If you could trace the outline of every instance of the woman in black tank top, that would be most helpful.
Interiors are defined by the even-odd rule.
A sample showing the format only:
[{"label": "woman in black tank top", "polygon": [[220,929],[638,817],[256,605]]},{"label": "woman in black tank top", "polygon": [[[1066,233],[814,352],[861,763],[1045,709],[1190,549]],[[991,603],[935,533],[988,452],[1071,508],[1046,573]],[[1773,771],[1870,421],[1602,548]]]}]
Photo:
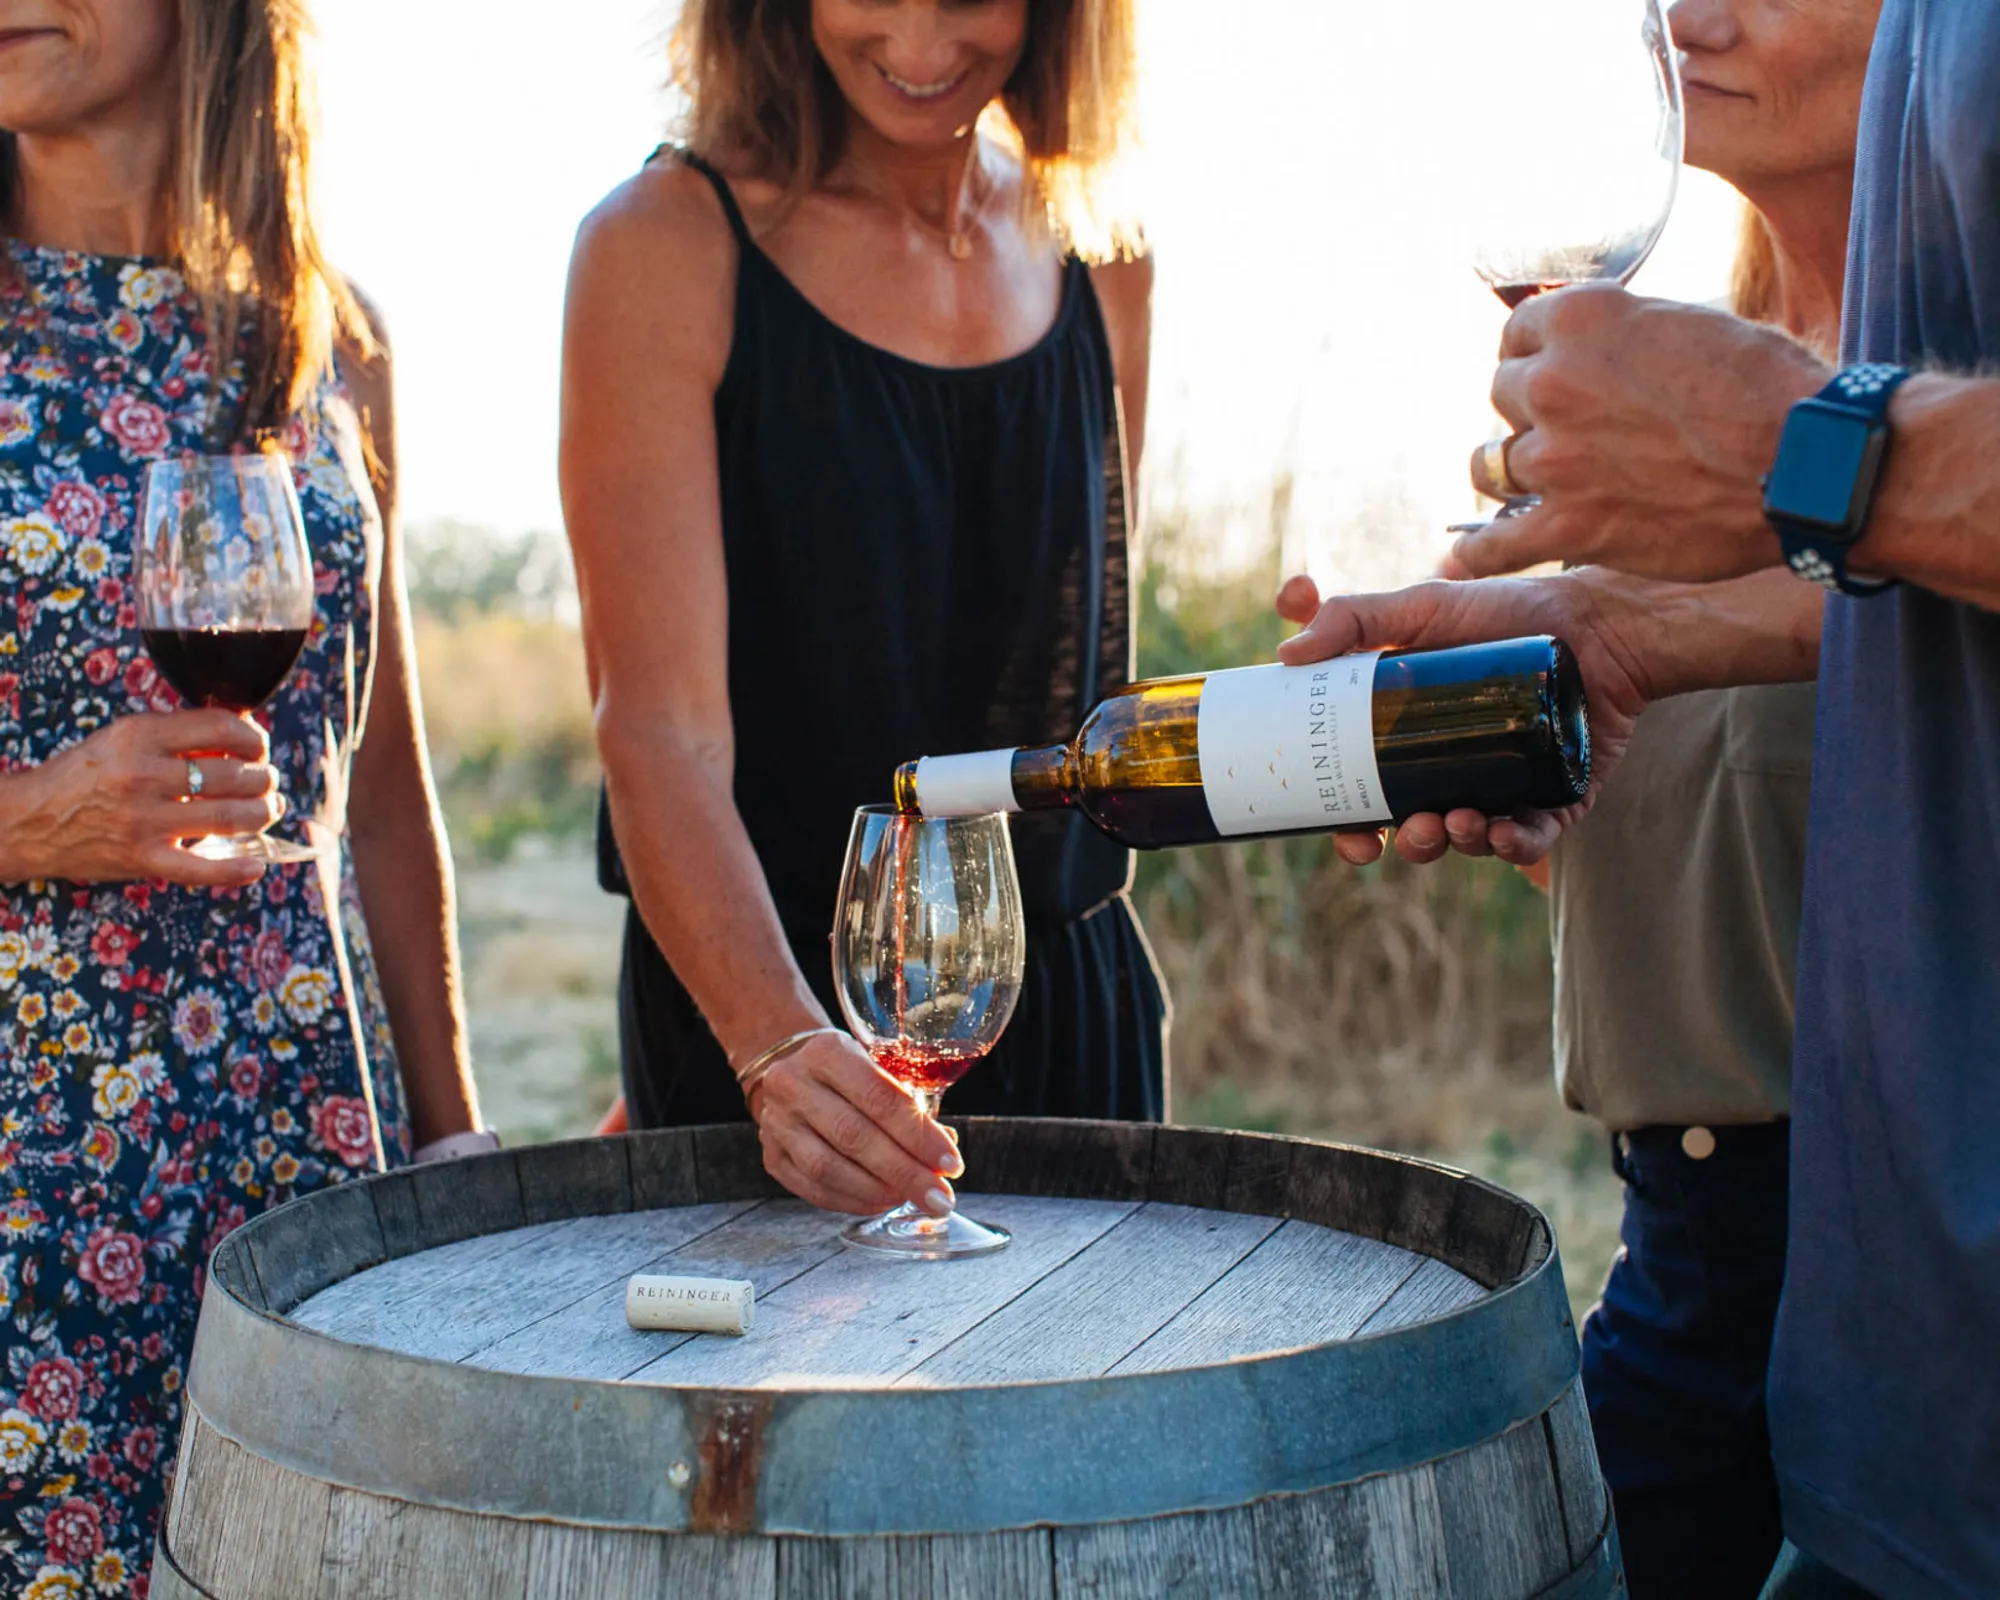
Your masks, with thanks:
[{"label": "woman in black tank top", "polygon": [[[604,886],[631,895],[620,996],[625,1107],[635,1127],[757,1117],[771,1172],[805,1198],[844,1210],[947,1203],[956,1151],[848,1038],[818,1035],[783,1058],[743,1101],[732,1071],[789,1036],[838,1020],[826,943],[852,809],[886,799],[894,764],[910,756],[1064,738],[1130,671],[1127,492],[1142,436],[1150,262],[1084,265],[1084,246],[1112,256],[1128,241],[1080,201],[1119,137],[1130,86],[1130,0],[955,5],[812,0],[809,18],[747,17],[727,0],[690,0],[675,54],[692,107],[690,146],[657,155],[585,223],[573,267],[565,345],[562,490],[577,561],[608,801],[599,830]],[[1130,858],[1075,818],[1018,818],[1014,835],[1031,935],[1024,996],[1002,1044],[952,1092],[960,1111],[1156,1119],[1164,1113],[1164,994],[1126,895]]]}]

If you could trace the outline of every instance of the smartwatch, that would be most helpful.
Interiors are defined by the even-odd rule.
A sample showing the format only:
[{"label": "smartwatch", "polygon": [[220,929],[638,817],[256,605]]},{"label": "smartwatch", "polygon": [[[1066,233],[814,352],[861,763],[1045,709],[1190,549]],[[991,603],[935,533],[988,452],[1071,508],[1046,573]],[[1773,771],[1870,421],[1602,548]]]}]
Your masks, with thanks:
[{"label": "smartwatch", "polygon": [[1875,362],[1843,369],[1818,395],[1797,402],[1788,413],[1774,464],[1763,482],[1763,512],[1777,533],[1788,567],[1801,578],[1855,597],[1876,594],[1894,586],[1894,580],[1877,582],[1856,578],[1846,571],[1847,555],[1865,532],[1890,437],[1886,415],[1892,395],[1910,375],[1908,369]]}]

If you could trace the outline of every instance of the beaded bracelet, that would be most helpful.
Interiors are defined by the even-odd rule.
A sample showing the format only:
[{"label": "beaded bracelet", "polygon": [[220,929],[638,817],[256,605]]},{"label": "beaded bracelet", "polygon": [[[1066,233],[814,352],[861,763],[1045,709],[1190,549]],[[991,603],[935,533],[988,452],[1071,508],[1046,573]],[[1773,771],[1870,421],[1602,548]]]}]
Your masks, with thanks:
[{"label": "beaded bracelet", "polygon": [[799,1031],[790,1035],[755,1056],[743,1067],[736,1071],[736,1078],[747,1102],[751,1089],[776,1063],[814,1038],[821,1036],[842,1034],[846,1031],[829,1025]]},{"label": "beaded bracelet", "polygon": [[501,1146],[499,1135],[491,1129],[480,1128],[449,1134],[420,1146],[413,1152],[412,1161],[417,1164],[497,1151]]}]

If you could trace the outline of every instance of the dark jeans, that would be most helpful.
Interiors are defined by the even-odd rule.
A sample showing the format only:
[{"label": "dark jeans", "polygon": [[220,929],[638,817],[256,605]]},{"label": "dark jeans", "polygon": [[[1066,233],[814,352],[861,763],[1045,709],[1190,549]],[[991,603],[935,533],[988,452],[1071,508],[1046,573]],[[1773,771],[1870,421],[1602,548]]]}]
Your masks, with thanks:
[{"label": "dark jeans", "polygon": [[1763,1592],[1762,1600],[1877,1600],[1877,1596],[1787,1542]]},{"label": "dark jeans", "polygon": [[1765,1412],[1765,1383],[1784,1265],[1788,1175],[1788,1123],[1714,1128],[1715,1148],[1702,1160],[1685,1152],[1680,1128],[1644,1128],[1613,1138],[1613,1164],[1626,1185],[1621,1250],[1582,1331],[1582,1371],[1598,1454],[1612,1492],[1632,1600],[1757,1600],[1783,1541]]}]

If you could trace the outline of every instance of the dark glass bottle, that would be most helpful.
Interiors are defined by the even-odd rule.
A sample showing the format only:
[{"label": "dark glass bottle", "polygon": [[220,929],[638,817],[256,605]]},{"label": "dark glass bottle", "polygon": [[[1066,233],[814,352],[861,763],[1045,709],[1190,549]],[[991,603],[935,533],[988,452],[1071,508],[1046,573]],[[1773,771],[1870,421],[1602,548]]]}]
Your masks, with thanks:
[{"label": "dark glass bottle", "polygon": [[1262,667],[1136,683],[1098,704],[1070,743],[907,762],[894,775],[897,805],[929,814],[1075,807],[1108,836],[1133,847],[1157,848],[1399,821],[1412,814],[1470,808],[1495,816],[1561,808],[1583,800],[1590,780],[1586,697],[1574,656],[1562,641],[1542,635],[1430,652],[1347,657],[1309,667]]}]

